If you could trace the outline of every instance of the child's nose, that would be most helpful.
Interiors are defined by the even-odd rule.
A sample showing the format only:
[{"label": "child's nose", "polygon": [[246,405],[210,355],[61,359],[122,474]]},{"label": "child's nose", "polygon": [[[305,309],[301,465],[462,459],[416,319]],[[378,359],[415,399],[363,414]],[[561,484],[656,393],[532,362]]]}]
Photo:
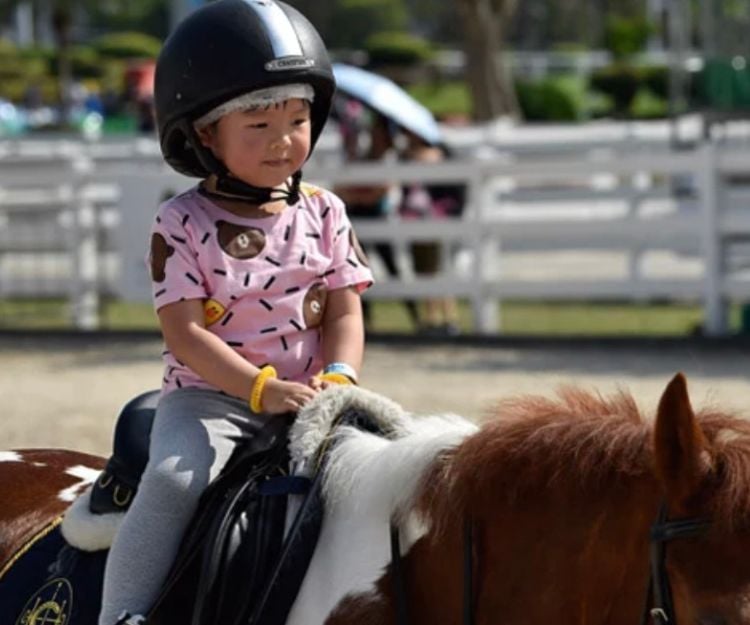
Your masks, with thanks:
[{"label": "child's nose", "polygon": [[288,134],[284,133],[274,138],[269,146],[272,150],[276,151],[283,150],[287,148],[291,145],[291,140]]}]

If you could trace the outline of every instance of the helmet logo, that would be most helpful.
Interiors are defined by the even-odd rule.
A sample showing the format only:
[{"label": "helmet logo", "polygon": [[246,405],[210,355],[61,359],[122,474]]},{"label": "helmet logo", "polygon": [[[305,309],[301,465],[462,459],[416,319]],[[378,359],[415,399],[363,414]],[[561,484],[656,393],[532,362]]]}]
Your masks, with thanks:
[{"label": "helmet logo", "polygon": [[301,69],[309,68],[315,66],[315,61],[312,59],[298,58],[300,57],[292,58],[286,57],[288,58],[277,59],[267,62],[264,66],[267,71],[281,71]]}]

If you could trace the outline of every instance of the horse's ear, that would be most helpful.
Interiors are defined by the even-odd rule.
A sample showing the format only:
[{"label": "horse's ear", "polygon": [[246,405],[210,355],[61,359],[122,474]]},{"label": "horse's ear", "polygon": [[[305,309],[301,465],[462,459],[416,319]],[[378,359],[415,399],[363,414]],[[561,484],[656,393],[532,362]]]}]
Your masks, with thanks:
[{"label": "horse's ear", "polygon": [[654,436],[657,476],[661,483],[667,500],[676,509],[684,508],[692,497],[698,493],[702,479],[705,474],[705,458],[706,440],[696,420],[688,395],[686,378],[682,373],[678,373],[667,386],[660,400],[655,425]]}]

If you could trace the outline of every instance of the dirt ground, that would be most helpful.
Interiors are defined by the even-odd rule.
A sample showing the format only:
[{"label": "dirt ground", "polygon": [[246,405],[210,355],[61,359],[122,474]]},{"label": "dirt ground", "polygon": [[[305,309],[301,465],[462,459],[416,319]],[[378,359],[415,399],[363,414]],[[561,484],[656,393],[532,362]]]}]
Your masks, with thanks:
[{"label": "dirt ground", "polygon": [[[651,414],[666,383],[677,370],[687,374],[694,405],[712,404],[750,414],[746,401],[750,394],[750,350],[737,347],[714,348],[692,344],[636,346],[553,345],[484,347],[391,345],[369,344],[362,379],[364,385],[401,403],[406,409],[418,413],[454,412],[473,419],[482,419],[497,400],[525,393],[553,394],[561,384],[574,384],[608,393],[620,387],[630,390],[646,413]],[[114,419],[123,404],[138,393],[157,387],[161,378],[161,342],[149,339],[124,341],[97,337],[69,339],[17,338],[0,336],[0,397],[4,411],[0,420],[0,449],[35,447],[66,447],[108,456]]]}]

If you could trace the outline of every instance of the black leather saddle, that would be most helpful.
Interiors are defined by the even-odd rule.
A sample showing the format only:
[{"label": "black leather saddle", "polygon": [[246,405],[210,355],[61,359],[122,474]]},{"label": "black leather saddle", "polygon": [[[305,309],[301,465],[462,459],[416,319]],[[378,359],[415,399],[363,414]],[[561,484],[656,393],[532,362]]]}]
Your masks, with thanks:
[{"label": "black leather saddle", "polygon": [[[270,420],[261,431],[238,447],[219,477],[205,492],[198,511],[183,541],[178,558],[147,621],[148,625],[173,625],[177,623],[204,625],[219,623],[230,625],[283,625],[301,585],[315,548],[322,524],[321,467],[326,463],[327,454],[321,454],[317,473],[309,478],[289,476],[288,433],[295,415],[289,414]],[[138,396],[126,404],[118,417],[114,434],[113,453],[91,492],[90,510],[94,513],[124,512],[130,505],[149,457],[149,441],[159,395],[159,391],[149,391]],[[369,415],[353,409],[346,409],[336,421],[383,435]],[[297,513],[288,532],[284,535],[288,496],[301,496]]]}]

